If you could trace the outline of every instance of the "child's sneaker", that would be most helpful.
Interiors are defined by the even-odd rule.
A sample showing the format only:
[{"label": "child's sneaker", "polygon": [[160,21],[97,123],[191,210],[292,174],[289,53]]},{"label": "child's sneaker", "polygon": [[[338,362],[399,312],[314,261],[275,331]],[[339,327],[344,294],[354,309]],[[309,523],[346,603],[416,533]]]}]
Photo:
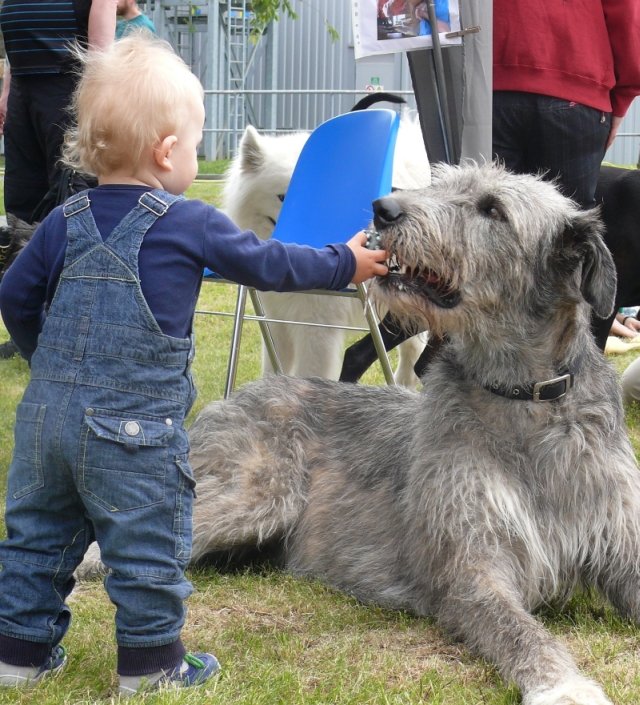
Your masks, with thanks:
[{"label": "child's sneaker", "polygon": [[180,664],[170,671],[144,676],[120,676],[119,693],[124,696],[131,695],[141,691],[163,687],[188,687],[201,685],[219,672],[221,666],[214,655],[206,653],[199,653],[195,654],[187,653]]},{"label": "child's sneaker", "polygon": [[61,671],[67,660],[66,652],[63,646],[58,645],[53,648],[47,661],[41,667],[25,667],[15,666],[0,661],[0,686],[10,687],[21,686],[33,686],[46,677]]}]

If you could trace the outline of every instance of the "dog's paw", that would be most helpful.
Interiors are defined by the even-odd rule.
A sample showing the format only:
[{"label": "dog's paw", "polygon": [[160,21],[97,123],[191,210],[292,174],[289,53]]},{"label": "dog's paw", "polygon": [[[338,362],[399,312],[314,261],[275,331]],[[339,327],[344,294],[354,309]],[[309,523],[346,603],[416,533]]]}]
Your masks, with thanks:
[{"label": "dog's paw", "polygon": [[536,689],[523,696],[523,705],[612,705],[600,687],[592,681],[577,676],[551,688]]},{"label": "dog's paw", "polygon": [[93,542],[89,547],[81,564],[79,565],[74,574],[75,579],[79,581],[84,581],[97,578],[105,575],[107,570],[101,559],[100,550],[97,543]]}]

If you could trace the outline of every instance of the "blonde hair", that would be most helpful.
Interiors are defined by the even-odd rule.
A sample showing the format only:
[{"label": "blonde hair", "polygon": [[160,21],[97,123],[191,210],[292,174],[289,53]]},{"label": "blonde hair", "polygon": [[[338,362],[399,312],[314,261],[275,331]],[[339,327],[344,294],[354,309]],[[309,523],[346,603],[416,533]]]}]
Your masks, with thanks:
[{"label": "blonde hair", "polygon": [[141,160],[143,153],[165,137],[173,133],[193,107],[194,99],[202,101],[204,93],[199,81],[180,57],[175,54],[169,44],[146,33],[134,33],[115,42],[104,51],[77,51],[82,71],[71,105],[73,126],[67,133],[63,150],[63,161],[77,170],[99,175],[107,174],[122,168],[135,167]]}]

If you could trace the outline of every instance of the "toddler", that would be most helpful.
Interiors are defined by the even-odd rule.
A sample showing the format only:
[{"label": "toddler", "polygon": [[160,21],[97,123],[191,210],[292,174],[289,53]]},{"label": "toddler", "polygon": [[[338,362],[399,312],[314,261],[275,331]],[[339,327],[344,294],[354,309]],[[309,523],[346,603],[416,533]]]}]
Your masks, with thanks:
[{"label": "toddler", "polygon": [[204,122],[203,91],[197,79],[165,43],[145,35],[124,38],[105,51],[82,55],[83,71],[72,105],[76,124],[67,139],[66,163],[98,176],[98,186],[68,199],[42,222],[32,239],[4,276],[0,290],[0,309],[9,333],[31,365],[31,379],[16,413],[15,448],[9,471],[6,512],[7,538],[0,546],[0,685],[32,684],[63,666],[67,657],[60,643],[71,622],[65,600],[73,586],[73,573],[91,542],[96,539],[109,572],[104,585],[116,609],[117,668],[120,693],[127,695],[154,684],[198,685],[220,669],[216,658],[208,653],[189,654],[179,638],[185,617],[184,602],[193,588],[183,574],[190,557],[194,482],[188,460],[189,444],[183,421],[196,395],[190,371],[193,353],[192,321],[205,265],[225,278],[264,290],[292,291],[320,288],[338,289],[387,272],[384,251],[365,249],[363,232],[347,242],[319,249],[260,240],[251,232],[241,231],[216,208],[181,196],[197,175],[197,152]]}]

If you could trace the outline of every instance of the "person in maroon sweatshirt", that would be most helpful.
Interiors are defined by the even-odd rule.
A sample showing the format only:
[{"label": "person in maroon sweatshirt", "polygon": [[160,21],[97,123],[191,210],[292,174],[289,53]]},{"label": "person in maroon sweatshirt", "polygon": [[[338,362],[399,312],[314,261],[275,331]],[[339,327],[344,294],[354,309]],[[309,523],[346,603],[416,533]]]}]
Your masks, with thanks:
[{"label": "person in maroon sweatshirt", "polygon": [[633,99],[640,94],[640,4],[635,0],[582,0],[578,2],[531,2],[527,0],[494,0],[493,129],[493,154],[515,172],[545,172],[548,179],[555,178],[564,193],[586,207],[593,206],[601,161]]},{"label": "person in maroon sweatshirt", "polygon": [[[527,0],[494,0],[493,73],[493,156],[514,172],[542,173],[547,179],[554,179],[561,190],[585,208],[592,207],[603,198],[601,163],[607,149],[613,142],[621,122],[634,98],[640,94],[640,2],[636,0],[594,0],[538,2]],[[618,299],[625,300],[637,287],[638,261],[630,262],[629,233],[616,228],[605,234],[605,240],[614,257],[617,269]],[[613,315],[605,321],[593,317],[592,329],[598,345],[603,349],[613,320]],[[611,212],[605,220],[611,226]]]}]

